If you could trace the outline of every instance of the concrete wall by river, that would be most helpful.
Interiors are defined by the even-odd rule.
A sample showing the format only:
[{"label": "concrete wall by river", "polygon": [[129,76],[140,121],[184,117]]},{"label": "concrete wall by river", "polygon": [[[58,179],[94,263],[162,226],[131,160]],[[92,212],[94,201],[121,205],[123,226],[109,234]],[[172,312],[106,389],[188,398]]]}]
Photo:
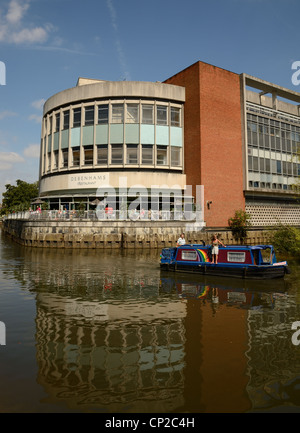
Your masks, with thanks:
[{"label": "concrete wall by river", "polygon": [[[35,247],[76,248],[159,248],[175,246],[180,233],[184,232],[187,243],[199,243],[203,240],[209,244],[213,233],[218,233],[221,241],[229,246],[236,243],[230,231],[225,229],[201,229],[185,223],[176,221],[92,221],[86,220],[60,221],[7,219],[2,222],[2,230],[19,244]],[[246,244],[261,244],[268,243],[268,231],[250,229]]]}]

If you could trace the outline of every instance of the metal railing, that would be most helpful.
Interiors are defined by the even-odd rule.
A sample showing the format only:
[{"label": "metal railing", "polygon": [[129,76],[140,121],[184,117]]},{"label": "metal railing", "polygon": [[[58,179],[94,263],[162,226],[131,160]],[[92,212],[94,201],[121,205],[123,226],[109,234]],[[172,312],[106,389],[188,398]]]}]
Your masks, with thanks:
[{"label": "metal railing", "polygon": [[161,220],[168,221],[195,221],[195,213],[190,211],[156,211],[152,210],[146,211],[137,211],[131,210],[125,211],[113,210],[109,211],[105,210],[90,210],[86,211],[74,210],[62,210],[64,211],[56,210],[43,210],[41,211],[27,211],[11,213],[3,217],[3,219],[41,220],[54,221],[61,221],[66,220],[70,221],[75,220],[88,220],[97,221],[95,220],[103,221],[107,220],[124,221],[126,220],[131,221],[137,221],[141,220],[146,221],[157,221]]}]

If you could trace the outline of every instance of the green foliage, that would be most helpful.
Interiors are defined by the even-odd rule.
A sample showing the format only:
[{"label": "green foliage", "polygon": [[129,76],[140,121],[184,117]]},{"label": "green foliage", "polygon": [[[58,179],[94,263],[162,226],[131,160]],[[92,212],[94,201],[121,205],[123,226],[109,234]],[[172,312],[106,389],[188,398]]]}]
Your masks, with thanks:
[{"label": "green foliage", "polygon": [[1,213],[4,214],[21,211],[28,210],[30,207],[32,200],[37,197],[39,193],[38,182],[33,183],[31,184],[24,181],[18,179],[16,182],[16,186],[8,184],[5,184],[6,190],[3,194],[2,207]]},{"label": "green foliage", "polygon": [[276,250],[280,253],[287,253],[300,258],[300,229],[287,225],[279,225],[278,228],[273,231],[271,237],[271,242]]},{"label": "green foliage", "polygon": [[239,242],[243,243],[247,237],[247,233],[250,226],[250,215],[245,212],[246,211],[240,210],[236,210],[235,213],[234,217],[230,218],[228,221],[229,226],[231,230],[233,236],[236,241],[241,241]]}]

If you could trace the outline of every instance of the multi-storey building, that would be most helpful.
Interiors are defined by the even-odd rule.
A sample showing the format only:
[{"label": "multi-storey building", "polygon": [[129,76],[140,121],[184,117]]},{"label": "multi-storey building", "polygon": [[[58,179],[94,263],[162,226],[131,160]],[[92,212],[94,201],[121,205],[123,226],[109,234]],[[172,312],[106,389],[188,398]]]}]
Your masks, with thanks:
[{"label": "multi-storey building", "polygon": [[115,190],[117,210],[120,205],[120,194],[137,187],[147,197],[150,190],[157,190],[162,194],[175,188],[181,193],[186,183],[186,177],[183,171],[183,106],[186,94],[182,87],[157,83],[131,82],[112,82],[84,79],[80,78],[76,87],[60,92],[47,100],[44,107],[41,146],[40,169],[40,196],[49,202],[51,209],[65,207],[72,210],[80,201],[88,208],[91,202],[102,195],[98,189],[106,190],[110,188]]},{"label": "multi-storey building", "polygon": [[208,226],[226,226],[229,218],[234,215],[235,210],[242,209],[250,213],[253,225],[270,225],[279,221],[300,225],[300,208],[295,199],[295,195],[292,185],[296,183],[300,172],[300,166],[297,154],[300,143],[300,93],[292,91],[245,74],[237,74],[202,62],[198,62],[165,81],[170,84],[182,85],[186,91],[185,114],[185,170],[188,185],[204,184],[205,207],[204,218]]},{"label": "multi-storey building", "polygon": [[[276,85],[245,74],[238,74],[201,62],[197,62],[162,83],[123,82],[110,82],[98,80],[79,79],[76,87],[61,92],[48,99],[45,104],[42,129],[40,171],[40,196],[48,201],[51,208],[66,207],[70,209],[81,201],[88,208],[99,192],[98,187],[112,186],[117,192],[116,206],[119,210],[121,192],[128,191],[138,185],[144,187],[144,196],[155,190],[170,198],[170,191],[183,194],[188,185],[192,186],[195,198],[197,184],[204,187],[203,213],[206,227],[224,227],[237,210],[242,209],[250,213],[253,225],[269,225],[280,221],[285,223],[300,224],[300,210],[296,200],[293,187],[300,173],[300,166],[297,154],[300,142],[300,93]],[[149,195],[143,205],[150,206]]]}]

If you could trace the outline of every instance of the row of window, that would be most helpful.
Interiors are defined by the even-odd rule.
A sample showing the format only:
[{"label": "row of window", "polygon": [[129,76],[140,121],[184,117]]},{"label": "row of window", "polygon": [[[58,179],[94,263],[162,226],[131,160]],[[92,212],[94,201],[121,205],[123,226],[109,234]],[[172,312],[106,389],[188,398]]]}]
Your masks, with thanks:
[{"label": "row of window", "polygon": [[155,104],[123,103],[113,103],[109,104],[92,105],[65,110],[61,113],[59,112],[49,116],[49,125],[45,117],[45,133],[51,134],[53,132],[57,132],[61,129],[65,130],[71,127],[89,126],[96,124],[121,123],[139,123],[148,124],[167,125],[181,127],[181,110],[179,107]]},{"label": "row of window", "polygon": [[[290,123],[300,124],[300,116],[290,114],[279,111],[262,106],[250,103],[246,103],[246,107],[249,112],[259,113],[263,115],[271,117],[270,121],[272,122],[276,122],[278,124],[281,120],[284,121],[280,123],[284,124],[286,122],[292,122]],[[247,113],[247,117],[257,118],[262,119],[262,116],[255,115],[253,114]],[[265,121],[268,119],[264,117]],[[273,120],[274,118],[279,120]],[[286,124],[289,125],[289,123]]]},{"label": "row of window", "polygon": [[[95,158],[96,158],[96,165],[124,165],[137,165],[141,164],[146,165],[154,165],[154,158],[157,166],[165,166],[180,167],[182,164],[182,155],[181,148],[173,146],[169,147],[165,146],[159,146],[147,145],[142,145],[140,150],[140,145],[130,144],[125,147],[121,144],[116,144],[110,146],[102,145],[97,146]],[[48,172],[51,168],[51,162],[53,165],[53,169],[68,168],[70,163],[70,167],[78,167],[84,165],[94,165],[94,150],[93,146],[85,146],[81,151],[79,147],[75,147],[70,150],[66,149],[59,151],[57,150],[51,153],[45,154],[44,169],[46,166]]]},{"label": "row of window", "polygon": [[259,147],[263,149],[280,151],[287,153],[292,153],[296,154],[299,148],[300,144],[300,132],[282,130],[278,128],[272,127],[265,125],[258,124],[253,122],[247,122],[247,128],[248,146]]},{"label": "row of window", "polygon": [[255,181],[249,181],[249,187],[252,188],[270,189],[281,190],[291,190],[294,188],[290,185],[278,183],[263,182]]},{"label": "row of window", "polygon": [[[271,126],[285,130],[294,131],[300,133],[300,127],[292,124],[276,120],[271,119],[266,117],[259,116],[247,113],[247,121]],[[297,120],[299,121],[296,123],[300,123],[300,117]],[[291,119],[291,121],[295,121],[295,119]]]},{"label": "row of window", "polygon": [[270,174],[274,174],[290,176],[295,176],[295,177],[300,175],[300,164],[291,162],[265,158],[253,156],[248,156],[248,169],[249,171],[265,173]]}]

